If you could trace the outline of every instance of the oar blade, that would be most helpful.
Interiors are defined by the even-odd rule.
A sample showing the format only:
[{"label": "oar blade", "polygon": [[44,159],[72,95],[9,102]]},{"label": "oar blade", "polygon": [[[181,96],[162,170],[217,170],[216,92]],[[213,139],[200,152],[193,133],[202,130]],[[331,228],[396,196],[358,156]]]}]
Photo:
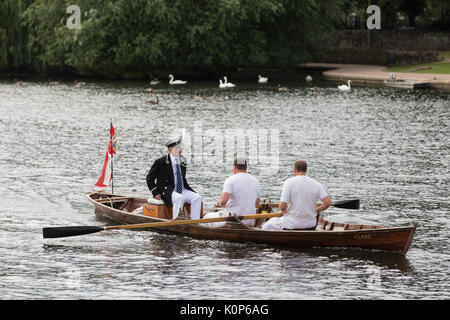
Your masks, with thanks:
[{"label": "oar blade", "polygon": [[337,201],[333,203],[333,206],[338,208],[351,209],[359,209],[360,207],[360,201],[359,199],[355,199],[353,200],[347,200]]},{"label": "oar blade", "polygon": [[75,236],[89,234],[99,232],[105,230],[105,227],[93,226],[70,226],[68,227],[51,227],[43,228],[43,238],[57,238]]}]

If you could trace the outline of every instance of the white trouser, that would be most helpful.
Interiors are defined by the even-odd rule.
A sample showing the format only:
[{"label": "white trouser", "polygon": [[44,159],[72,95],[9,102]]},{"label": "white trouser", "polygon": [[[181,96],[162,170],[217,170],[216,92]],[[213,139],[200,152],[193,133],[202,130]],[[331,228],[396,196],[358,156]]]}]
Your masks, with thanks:
[{"label": "white trouser", "polygon": [[316,225],[316,220],[309,218],[306,219],[301,217],[295,216],[287,214],[280,217],[276,217],[270,219],[262,225],[261,230],[281,230],[286,229],[290,230],[295,229],[302,229],[311,228]]},{"label": "white trouser", "polygon": [[173,213],[173,219],[176,219],[180,211],[183,207],[185,202],[190,203],[191,207],[190,208],[190,219],[200,219],[201,208],[202,202],[202,197],[198,194],[186,189],[183,189],[182,194],[178,193],[174,190],[171,196],[173,205],[172,211]]},{"label": "white trouser", "polygon": [[262,230],[282,230],[283,228],[283,217],[274,217],[276,218],[272,218],[265,222],[261,227]]},{"label": "white trouser", "polygon": [[[230,211],[226,209],[215,212],[210,212],[205,215],[204,215],[203,219],[211,218],[226,217],[228,216]],[[226,222],[227,221],[220,221],[218,222],[213,222],[203,223],[200,225],[204,226],[218,228],[216,227],[221,227],[225,226]],[[241,220],[242,223],[250,227],[254,227],[255,221],[254,219],[249,219],[247,220]]]}]

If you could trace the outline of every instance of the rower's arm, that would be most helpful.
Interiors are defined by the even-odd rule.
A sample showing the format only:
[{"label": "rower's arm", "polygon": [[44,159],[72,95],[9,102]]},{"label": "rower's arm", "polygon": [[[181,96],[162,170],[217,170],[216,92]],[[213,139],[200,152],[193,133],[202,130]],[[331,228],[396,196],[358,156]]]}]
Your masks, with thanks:
[{"label": "rower's arm", "polygon": [[279,205],[281,213],[283,214],[287,214],[288,212],[288,203],[284,202],[280,202],[280,205]]},{"label": "rower's arm", "polygon": [[333,204],[330,197],[328,196],[322,199],[322,203],[318,208],[317,206],[316,211],[319,215],[319,213],[328,209]]},{"label": "rower's arm", "polygon": [[230,198],[231,195],[229,193],[225,192],[223,192],[219,200],[215,205],[217,207],[225,207],[226,204]]}]

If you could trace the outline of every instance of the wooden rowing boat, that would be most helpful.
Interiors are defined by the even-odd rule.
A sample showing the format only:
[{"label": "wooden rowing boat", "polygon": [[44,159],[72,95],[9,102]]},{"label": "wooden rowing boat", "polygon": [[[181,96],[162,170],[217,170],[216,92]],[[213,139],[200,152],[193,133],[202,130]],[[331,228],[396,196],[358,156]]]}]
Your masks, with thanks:
[{"label": "wooden rowing boat", "polygon": [[[215,228],[203,226],[198,224],[163,226],[151,230],[186,235],[197,238],[215,240],[222,240],[242,242],[251,242],[279,246],[295,248],[322,247],[349,247],[397,252],[405,255],[410,247],[415,231],[416,225],[397,227],[346,224],[330,222],[320,217],[316,229],[311,231],[299,230],[266,231],[256,228],[250,228],[239,222],[229,222],[223,227]],[[101,192],[92,192],[87,194],[88,199],[95,205],[95,213],[98,218],[107,218],[121,224],[136,224],[169,221],[161,218],[146,216],[134,211],[147,203],[147,199],[134,196],[126,196]]]}]

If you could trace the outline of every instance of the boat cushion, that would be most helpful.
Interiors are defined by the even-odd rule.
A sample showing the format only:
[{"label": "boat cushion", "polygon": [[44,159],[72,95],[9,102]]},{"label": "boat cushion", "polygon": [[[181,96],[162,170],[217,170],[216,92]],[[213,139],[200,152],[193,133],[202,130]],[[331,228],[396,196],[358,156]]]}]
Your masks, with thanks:
[{"label": "boat cushion", "polygon": [[163,200],[159,200],[152,197],[150,197],[147,199],[147,203],[152,204],[160,205],[164,205],[164,201]]}]

